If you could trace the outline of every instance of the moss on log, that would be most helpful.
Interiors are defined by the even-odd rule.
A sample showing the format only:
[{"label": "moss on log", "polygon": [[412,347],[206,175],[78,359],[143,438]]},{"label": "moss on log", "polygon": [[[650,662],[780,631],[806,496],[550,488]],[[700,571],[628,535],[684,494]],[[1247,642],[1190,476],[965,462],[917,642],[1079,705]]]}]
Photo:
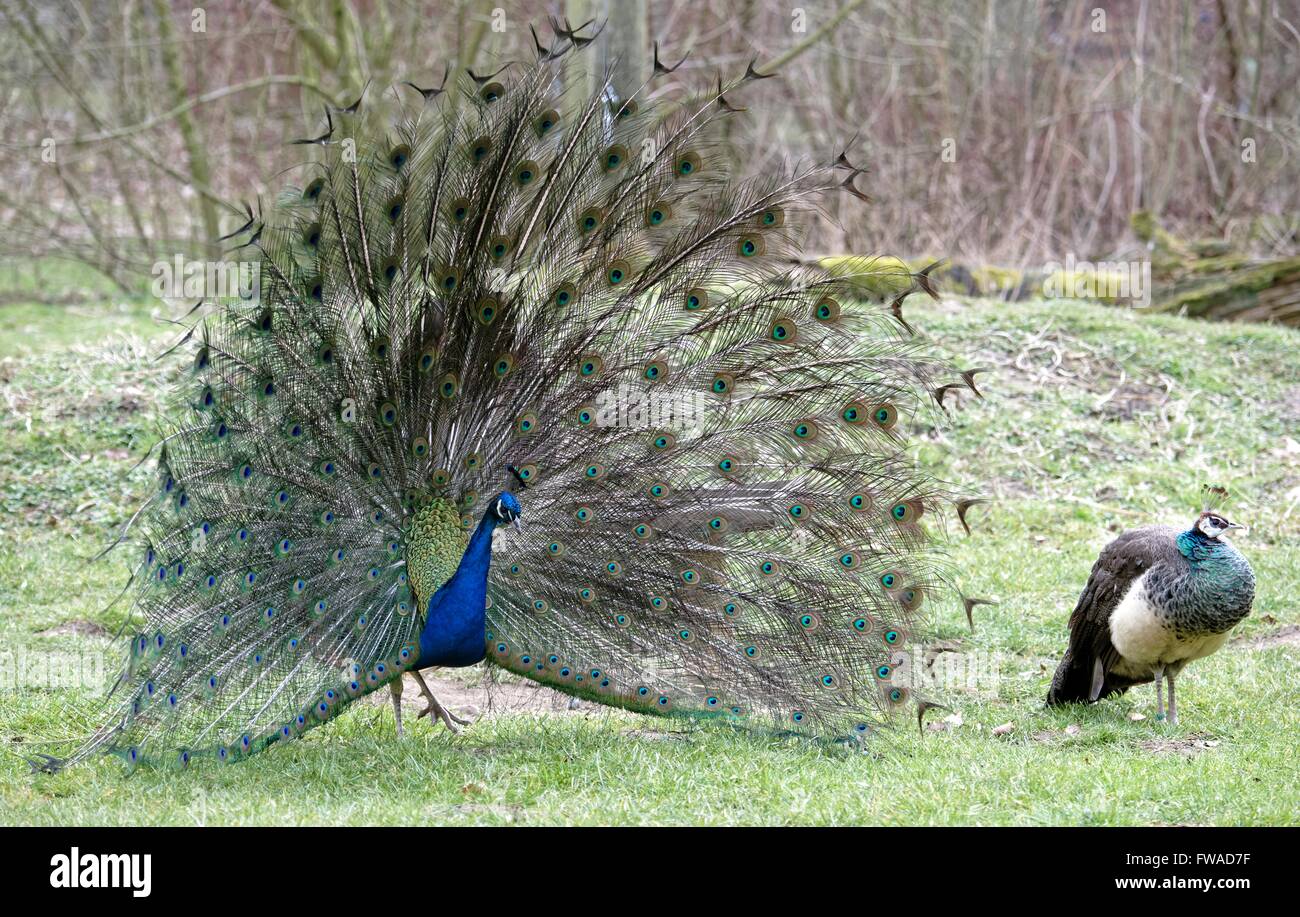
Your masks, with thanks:
[{"label": "moss on log", "polygon": [[1219,240],[1186,241],[1165,230],[1149,211],[1139,211],[1131,217],[1131,225],[1137,238],[1146,243],[1151,253],[1153,284],[1153,300],[1143,311],[1181,314],[1219,321],[1273,322],[1300,327],[1300,256],[1270,260],[1253,259],[1231,251]]}]

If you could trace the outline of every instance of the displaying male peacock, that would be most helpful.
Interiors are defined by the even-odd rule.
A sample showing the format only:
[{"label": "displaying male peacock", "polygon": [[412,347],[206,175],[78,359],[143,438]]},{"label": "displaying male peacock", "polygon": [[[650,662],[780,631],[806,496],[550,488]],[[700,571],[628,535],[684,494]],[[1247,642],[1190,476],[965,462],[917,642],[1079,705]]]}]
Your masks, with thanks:
[{"label": "displaying male peacock", "polygon": [[[916,630],[923,601],[943,583],[924,528],[954,496],[914,467],[905,450],[904,420],[936,412],[936,395],[973,379],[929,356],[886,306],[860,304],[846,280],[797,263],[798,229],[824,191],[858,191],[849,158],[738,182],[728,180],[717,122],[742,110],[722,97],[761,75],[755,71],[668,112],[648,104],[645,90],[616,99],[610,76],[585,100],[565,94],[558,59],[589,39],[562,27],[535,64],[417,92],[397,120],[379,123],[365,102],[328,113],[325,132],[304,144],[319,157],[265,219],[250,220],[235,241],[260,261],[260,295],[219,308],[194,331],[195,350],[160,447],[158,488],[137,521],[136,619],[144,621],[116,687],[113,719],[68,760],[99,752],[184,765],[200,754],[228,761],[294,738],[380,687],[400,695],[403,672],[488,662],[580,698],[646,713],[756,720],[827,738],[859,737],[909,695],[893,678],[899,651]],[[454,731],[456,722],[420,680],[431,710]],[[904,295],[926,280],[906,275]]]}]

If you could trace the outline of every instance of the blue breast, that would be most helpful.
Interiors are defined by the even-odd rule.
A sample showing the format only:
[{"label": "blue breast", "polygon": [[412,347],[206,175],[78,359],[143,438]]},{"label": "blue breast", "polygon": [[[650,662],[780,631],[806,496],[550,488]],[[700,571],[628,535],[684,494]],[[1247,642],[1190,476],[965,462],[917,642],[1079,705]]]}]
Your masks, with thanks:
[{"label": "blue breast", "polygon": [[491,560],[491,537],[497,520],[488,512],[475,531],[453,576],[436,591],[426,606],[426,620],[419,638],[420,653],[416,668],[436,666],[462,667],[475,664],[485,658],[486,604],[487,579]]}]

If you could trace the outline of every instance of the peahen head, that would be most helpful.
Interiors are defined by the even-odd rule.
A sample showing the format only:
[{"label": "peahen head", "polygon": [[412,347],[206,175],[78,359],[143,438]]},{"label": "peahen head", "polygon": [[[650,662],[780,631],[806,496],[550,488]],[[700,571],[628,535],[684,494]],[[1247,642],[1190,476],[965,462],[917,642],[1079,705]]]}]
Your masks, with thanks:
[{"label": "peahen head", "polygon": [[1219,513],[1210,509],[1201,513],[1193,527],[1193,531],[1210,540],[1217,540],[1226,533],[1235,530],[1244,529],[1245,526],[1231,522]]},{"label": "peahen head", "polygon": [[504,491],[498,495],[492,503],[488,511],[497,522],[507,524],[513,523],[517,529],[521,528],[520,518],[522,514],[522,508],[514,494],[508,491]]}]

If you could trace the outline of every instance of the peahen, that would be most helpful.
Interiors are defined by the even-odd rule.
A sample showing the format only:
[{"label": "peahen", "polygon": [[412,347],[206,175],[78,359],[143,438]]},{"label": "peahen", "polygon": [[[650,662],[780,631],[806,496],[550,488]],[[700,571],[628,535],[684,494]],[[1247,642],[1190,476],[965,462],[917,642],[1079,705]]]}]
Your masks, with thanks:
[{"label": "peahen", "polygon": [[[1213,654],[1225,643],[1231,630],[1252,611],[1256,580],[1250,564],[1225,535],[1244,526],[1230,522],[1217,510],[1207,507],[1185,532],[1169,526],[1149,526],[1125,532],[1105,547],[1094,566],[1069,622],[1071,632],[1069,646],[1055,673],[1047,698],[1048,705],[1097,700],[1127,690],[1130,686],[1155,681],[1158,719],[1166,718],[1162,681],[1168,680],[1168,722],[1177,724],[1175,678],[1188,662]],[[1222,490],[1211,496],[1221,500]]]},{"label": "peahen", "polygon": [[589,40],[563,27],[534,64],[416,91],[397,120],[378,120],[365,103],[327,112],[324,133],[302,142],[317,158],[265,218],[250,219],[233,242],[261,264],[258,296],[222,305],[200,323],[160,450],[158,488],[136,521],[135,621],[143,620],[115,689],[112,719],[58,766],[99,752],[184,766],[200,754],[226,762],[297,737],[372,691],[391,690],[399,722],[403,672],[413,672],[433,714],[454,731],[457,723],[419,677],[425,668],[487,662],[583,699],[646,713],[751,721],[831,739],[859,738],[909,697],[892,675],[926,600],[946,581],[925,528],[956,495],[915,468],[906,451],[907,420],[943,416],[934,394],[973,379],[932,356],[884,306],[853,301],[850,282],[798,263],[799,225],[816,216],[821,193],[856,189],[849,159],[731,182],[717,122],[741,110],[722,96],[763,75],[754,70],[669,112],[648,103],[646,88],[618,99],[610,74],[589,98],[564,93],[558,60]]}]

